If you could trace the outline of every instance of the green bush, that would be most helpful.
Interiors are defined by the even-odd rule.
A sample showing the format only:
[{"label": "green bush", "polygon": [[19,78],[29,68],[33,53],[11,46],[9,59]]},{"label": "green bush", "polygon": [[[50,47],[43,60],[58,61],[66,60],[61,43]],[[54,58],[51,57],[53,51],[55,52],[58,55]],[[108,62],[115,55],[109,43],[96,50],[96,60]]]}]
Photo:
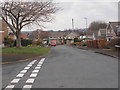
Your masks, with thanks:
[{"label": "green bush", "polygon": [[12,47],[14,43],[14,42],[11,38],[7,37],[5,37],[4,40],[4,45],[8,47]]},{"label": "green bush", "polygon": [[86,42],[82,42],[82,46],[87,46]]},{"label": "green bush", "polygon": [[23,46],[27,46],[31,44],[32,44],[32,40],[28,39],[22,39],[21,42],[22,47]]},{"label": "green bush", "polygon": [[[32,44],[32,40],[28,39],[21,39],[21,45],[23,46],[27,46]],[[16,46],[16,41],[15,39],[14,46]]]}]

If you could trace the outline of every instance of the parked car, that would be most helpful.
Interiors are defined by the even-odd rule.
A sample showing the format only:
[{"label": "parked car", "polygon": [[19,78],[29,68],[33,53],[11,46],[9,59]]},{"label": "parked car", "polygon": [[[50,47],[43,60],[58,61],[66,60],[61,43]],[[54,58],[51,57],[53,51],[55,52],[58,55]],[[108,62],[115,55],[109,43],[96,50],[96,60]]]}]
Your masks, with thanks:
[{"label": "parked car", "polygon": [[50,40],[50,45],[52,46],[56,46],[57,44],[56,45],[56,40],[52,40],[51,42]]}]

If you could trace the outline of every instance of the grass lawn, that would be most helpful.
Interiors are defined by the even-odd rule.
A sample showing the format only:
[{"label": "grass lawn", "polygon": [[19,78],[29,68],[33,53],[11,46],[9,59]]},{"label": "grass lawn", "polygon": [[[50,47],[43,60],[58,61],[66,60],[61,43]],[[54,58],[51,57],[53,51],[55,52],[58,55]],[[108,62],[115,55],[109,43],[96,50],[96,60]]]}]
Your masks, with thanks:
[{"label": "grass lawn", "polygon": [[3,54],[38,54],[43,55],[48,53],[50,49],[51,48],[38,47],[23,47],[19,49],[14,47],[12,48],[3,48],[2,51]]}]

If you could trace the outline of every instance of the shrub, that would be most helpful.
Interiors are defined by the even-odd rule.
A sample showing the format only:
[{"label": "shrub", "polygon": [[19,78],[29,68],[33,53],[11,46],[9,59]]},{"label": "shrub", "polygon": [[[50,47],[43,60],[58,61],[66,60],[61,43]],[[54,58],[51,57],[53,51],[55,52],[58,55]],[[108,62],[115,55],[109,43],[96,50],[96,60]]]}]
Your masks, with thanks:
[{"label": "shrub", "polygon": [[42,40],[38,40],[36,41],[32,41],[32,44],[35,46],[39,46],[44,47],[44,43],[43,45]]},{"label": "shrub", "polygon": [[82,46],[86,46],[86,42],[82,42],[81,44]]},{"label": "shrub", "polygon": [[115,45],[120,45],[120,38],[115,38],[117,39],[111,39],[110,43],[109,41],[108,44],[111,48],[115,48]]},{"label": "shrub", "polygon": [[[21,39],[21,45],[23,46],[27,46],[32,44],[32,40],[28,39]],[[15,39],[14,46],[16,46],[16,41]]]},{"label": "shrub", "polygon": [[12,47],[14,43],[14,42],[11,38],[7,37],[5,37],[4,40],[4,45],[8,47]]},{"label": "shrub", "polygon": [[23,46],[27,46],[31,44],[32,44],[32,40],[28,39],[22,39],[21,42],[22,47]]}]

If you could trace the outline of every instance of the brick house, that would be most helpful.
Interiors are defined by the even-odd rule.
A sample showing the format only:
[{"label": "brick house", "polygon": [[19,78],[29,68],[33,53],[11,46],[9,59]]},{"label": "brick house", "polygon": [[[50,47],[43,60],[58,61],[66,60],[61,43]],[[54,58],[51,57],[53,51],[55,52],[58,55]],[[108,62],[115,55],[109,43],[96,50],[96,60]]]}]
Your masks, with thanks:
[{"label": "brick house", "polygon": [[120,24],[120,22],[109,22],[109,24],[107,26],[106,31],[106,35],[107,41],[111,41],[109,40],[113,39],[117,38],[117,29]]},{"label": "brick house", "polygon": [[4,47],[4,43],[2,42],[4,42],[4,38],[7,37],[8,37],[8,31],[9,29],[6,23],[2,20],[0,20],[0,38],[1,36],[0,41],[0,47]]}]

